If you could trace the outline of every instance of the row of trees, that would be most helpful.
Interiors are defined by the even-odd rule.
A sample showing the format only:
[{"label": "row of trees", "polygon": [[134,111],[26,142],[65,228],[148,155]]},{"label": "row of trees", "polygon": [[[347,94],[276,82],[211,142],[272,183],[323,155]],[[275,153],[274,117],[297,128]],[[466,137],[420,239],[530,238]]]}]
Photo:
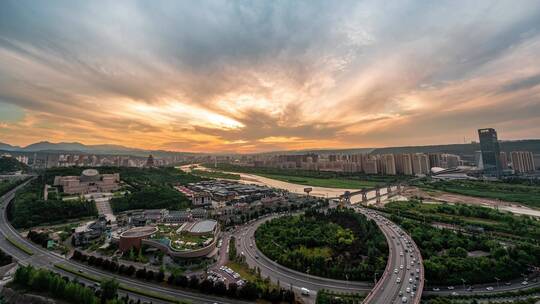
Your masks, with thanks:
[{"label": "row of trees", "polygon": [[369,220],[364,216],[355,212],[351,209],[331,209],[324,213],[310,208],[304,215],[280,217],[267,222],[260,226],[256,232],[256,240],[258,248],[271,259],[287,267],[312,274],[327,277],[346,280],[371,280],[375,272],[381,273],[385,267],[388,253],[386,239],[374,222]]},{"label": "row of trees", "polygon": [[117,299],[117,293],[118,283],[115,281],[106,281],[101,284],[101,291],[96,293],[91,289],[79,283],[70,280],[66,277],[63,277],[49,270],[35,268],[30,265],[22,267],[19,267],[15,273],[13,284],[39,292],[43,292],[55,298],[67,301],[71,303],[86,304],[99,304],[119,304],[124,302]]},{"label": "row of trees", "polygon": [[132,265],[128,266],[103,258],[85,254],[76,250],[72,257],[75,260],[86,263],[90,265],[127,276],[134,276],[139,279],[161,283],[166,282],[168,285],[199,290],[203,293],[208,294],[214,294],[220,296],[228,296],[232,298],[251,300],[262,298],[271,301],[284,301],[290,303],[294,303],[294,293],[288,290],[280,289],[261,289],[255,284],[248,282],[240,287],[233,282],[227,286],[222,282],[216,282],[206,279],[201,280],[198,276],[191,276],[169,274],[167,277],[163,271],[156,272],[145,268],[137,268]]}]

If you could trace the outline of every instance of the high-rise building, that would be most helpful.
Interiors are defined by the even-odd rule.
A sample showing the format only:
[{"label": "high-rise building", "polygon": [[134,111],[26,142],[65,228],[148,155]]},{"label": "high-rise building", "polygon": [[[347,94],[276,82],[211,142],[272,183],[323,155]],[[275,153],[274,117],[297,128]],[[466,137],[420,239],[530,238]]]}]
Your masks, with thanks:
[{"label": "high-rise building", "polygon": [[405,175],[412,175],[414,174],[412,164],[412,158],[410,154],[402,154],[403,173]]},{"label": "high-rise building", "polygon": [[484,129],[479,129],[478,131],[482,156],[483,168],[484,172],[492,175],[499,176],[501,172],[500,157],[500,149],[496,131],[492,128],[486,128]]},{"label": "high-rise building", "polygon": [[446,160],[446,168],[455,168],[459,166],[460,164],[461,159],[460,158],[458,155],[450,154],[445,154],[444,156]]},{"label": "high-rise building", "polygon": [[386,154],[382,156],[383,158],[383,160],[385,171],[384,173],[387,175],[396,175],[396,168],[395,159],[393,154]]},{"label": "high-rise building", "polygon": [[500,152],[500,159],[501,169],[504,170],[508,169],[508,161],[506,152]]},{"label": "high-rise building", "polygon": [[512,151],[510,154],[512,162],[512,166],[515,172],[518,173],[527,173],[535,171],[535,167],[534,158],[533,154],[531,152],[523,151]]},{"label": "high-rise building", "polygon": [[364,172],[367,174],[376,174],[378,173],[377,160],[375,159],[366,159],[364,165]]},{"label": "high-rise building", "polygon": [[439,153],[431,153],[427,155],[429,156],[430,167],[442,167],[441,162],[441,154]]},{"label": "high-rise building", "polygon": [[417,153],[413,155],[412,160],[412,166],[413,172],[415,175],[422,174],[428,174],[430,170],[429,161],[429,159],[427,155],[422,153]]}]

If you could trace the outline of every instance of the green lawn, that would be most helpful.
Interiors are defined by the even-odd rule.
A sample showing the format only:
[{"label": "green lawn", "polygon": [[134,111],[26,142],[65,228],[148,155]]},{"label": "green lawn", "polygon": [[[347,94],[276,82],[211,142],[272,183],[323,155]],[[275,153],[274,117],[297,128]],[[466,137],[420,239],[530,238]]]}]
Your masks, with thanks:
[{"label": "green lawn", "polygon": [[342,178],[322,178],[304,177],[285,175],[266,174],[262,173],[257,175],[282,181],[309,186],[322,187],[335,188],[356,189],[360,188],[373,187],[380,183],[373,181],[358,180]]},{"label": "green lawn", "polygon": [[468,196],[481,197],[501,200],[511,202],[518,202],[533,208],[540,208],[540,186],[536,185],[526,185],[517,183],[495,182],[471,181],[444,181],[430,182],[420,181],[415,184],[419,187],[428,191],[441,191],[455,193]]}]

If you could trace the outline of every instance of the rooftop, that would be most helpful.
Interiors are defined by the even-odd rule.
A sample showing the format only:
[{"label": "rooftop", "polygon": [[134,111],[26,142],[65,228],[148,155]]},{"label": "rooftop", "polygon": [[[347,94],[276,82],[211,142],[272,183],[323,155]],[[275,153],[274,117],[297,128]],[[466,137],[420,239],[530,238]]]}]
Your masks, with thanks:
[{"label": "rooftop", "polygon": [[195,233],[207,233],[212,232],[215,228],[217,224],[218,223],[214,220],[203,220],[196,223],[196,224],[191,227],[190,232]]}]

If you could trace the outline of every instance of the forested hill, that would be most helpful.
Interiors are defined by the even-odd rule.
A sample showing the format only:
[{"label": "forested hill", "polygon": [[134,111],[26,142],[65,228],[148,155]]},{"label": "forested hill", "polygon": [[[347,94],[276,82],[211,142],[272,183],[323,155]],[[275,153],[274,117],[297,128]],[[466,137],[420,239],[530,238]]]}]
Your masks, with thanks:
[{"label": "forested hill", "polygon": [[14,172],[19,171],[27,171],[28,167],[14,158],[10,157],[6,157],[2,156],[4,157],[0,157],[0,174],[5,174]]},{"label": "forested hill", "polygon": [[[370,153],[375,154],[400,153],[446,153],[462,155],[472,155],[481,149],[479,143],[469,143],[467,144],[432,145],[430,146],[417,146],[395,147],[379,148],[375,149]],[[514,151],[529,151],[535,154],[540,154],[540,139],[530,139],[532,140],[508,141],[501,141],[500,144],[501,151],[507,152]]]}]

